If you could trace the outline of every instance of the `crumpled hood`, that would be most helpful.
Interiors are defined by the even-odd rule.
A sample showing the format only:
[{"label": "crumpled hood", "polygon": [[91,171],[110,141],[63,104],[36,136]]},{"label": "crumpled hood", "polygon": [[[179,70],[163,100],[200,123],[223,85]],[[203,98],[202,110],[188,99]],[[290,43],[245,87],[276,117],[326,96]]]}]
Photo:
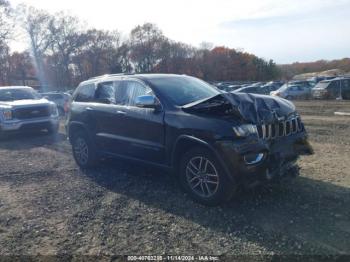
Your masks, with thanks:
[{"label": "crumpled hood", "polygon": [[28,99],[24,100],[6,101],[0,101],[0,108],[4,107],[5,108],[11,108],[22,107],[31,106],[42,105],[46,105],[53,104],[47,100],[47,99],[42,98],[44,99]]},{"label": "crumpled hood", "polygon": [[210,98],[194,102],[186,105],[181,108],[186,112],[191,113],[198,113],[211,115],[224,116],[233,115],[239,117],[243,122],[255,124],[270,123],[283,118],[284,119],[295,112],[295,106],[290,101],[276,97],[245,93],[223,93]]}]

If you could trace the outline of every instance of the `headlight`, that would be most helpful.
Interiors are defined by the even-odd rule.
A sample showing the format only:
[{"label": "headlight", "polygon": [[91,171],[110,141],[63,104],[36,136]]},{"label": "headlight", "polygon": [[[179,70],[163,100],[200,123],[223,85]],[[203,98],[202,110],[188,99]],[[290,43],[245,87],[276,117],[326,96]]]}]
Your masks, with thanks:
[{"label": "headlight", "polygon": [[249,124],[246,124],[242,125],[233,127],[233,130],[236,136],[239,137],[246,137],[252,135],[257,134],[257,129],[255,125]]},{"label": "headlight", "polygon": [[51,115],[54,116],[58,116],[59,113],[58,112],[57,106],[54,104],[52,105],[51,106]]},{"label": "headlight", "polygon": [[12,118],[12,111],[10,110],[5,110],[2,112],[4,120],[11,120]]}]

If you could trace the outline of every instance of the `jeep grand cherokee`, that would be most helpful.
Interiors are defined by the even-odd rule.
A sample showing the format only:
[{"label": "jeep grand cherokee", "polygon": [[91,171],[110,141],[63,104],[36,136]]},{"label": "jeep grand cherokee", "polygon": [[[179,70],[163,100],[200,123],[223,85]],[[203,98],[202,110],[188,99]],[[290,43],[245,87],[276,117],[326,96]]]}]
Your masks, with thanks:
[{"label": "jeep grand cherokee", "polygon": [[174,171],[182,185],[192,198],[206,205],[216,205],[230,198],[238,187],[255,185],[256,183],[276,179],[296,170],[296,161],[299,155],[312,153],[312,149],[308,143],[305,128],[293,104],[286,100],[276,97],[238,93],[224,93],[212,86],[196,78],[183,75],[155,74],[131,75],[108,75],[95,78],[81,83],[75,91],[67,121],[67,130],[73,151],[73,155],[78,165],[83,168],[94,167],[100,158],[108,156],[150,164]]}]

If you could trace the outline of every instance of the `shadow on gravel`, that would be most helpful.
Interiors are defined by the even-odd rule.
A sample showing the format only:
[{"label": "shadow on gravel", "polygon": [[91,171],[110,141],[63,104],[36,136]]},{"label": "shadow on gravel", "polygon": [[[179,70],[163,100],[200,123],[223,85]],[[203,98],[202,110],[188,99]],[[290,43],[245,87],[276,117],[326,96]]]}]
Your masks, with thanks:
[{"label": "shadow on gravel", "polygon": [[0,149],[13,150],[23,150],[50,145],[61,143],[61,142],[66,140],[66,136],[61,133],[54,135],[50,135],[44,131],[35,131],[37,132],[31,131],[26,131],[28,132],[14,133],[6,134],[6,136],[0,139]]},{"label": "shadow on gravel", "polygon": [[[123,163],[106,161],[103,168],[93,171],[85,171],[85,175],[95,183],[113,192],[123,195],[128,199],[133,199],[139,202],[139,205],[163,210],[167,213],[182,217],[211,230],[223,233],[229,236],[256,243],[271,251],[287,254],[349,254],[350,240],[350,189],[303,177],[298,178],[287,184],[278,185],[267,188],[261,188],[251,191],[243,192],[230,202],[220,207],[213,208],[202,206],[193,202],[180,190],[172,176],[161,171]],[[117,223],[115,217],[105,214],[106,223]],[[116,203],[112,204],[111,209],[116,210],[121,207]]]}]

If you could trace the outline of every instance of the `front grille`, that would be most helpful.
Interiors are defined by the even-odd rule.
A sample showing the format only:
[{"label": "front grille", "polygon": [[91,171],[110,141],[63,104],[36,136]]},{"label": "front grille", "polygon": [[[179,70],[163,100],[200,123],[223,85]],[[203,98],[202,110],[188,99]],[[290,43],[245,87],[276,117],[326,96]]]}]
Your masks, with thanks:
[{"label": "front grille", "polygon": [[37,118],[50,116],[50,107],[48,106],[34,106],[36,107],[20,108],[15,110],[14,113],[14,118],[21,120]]},{"label": "front grille", "polygon": [[275,123],[258,125],[257,127],[258,133],[260,139],[275,139],[275,138],[287,136],[303,131],[303,125],[299,116],[297,116],[287,120],[281,121]]}]

